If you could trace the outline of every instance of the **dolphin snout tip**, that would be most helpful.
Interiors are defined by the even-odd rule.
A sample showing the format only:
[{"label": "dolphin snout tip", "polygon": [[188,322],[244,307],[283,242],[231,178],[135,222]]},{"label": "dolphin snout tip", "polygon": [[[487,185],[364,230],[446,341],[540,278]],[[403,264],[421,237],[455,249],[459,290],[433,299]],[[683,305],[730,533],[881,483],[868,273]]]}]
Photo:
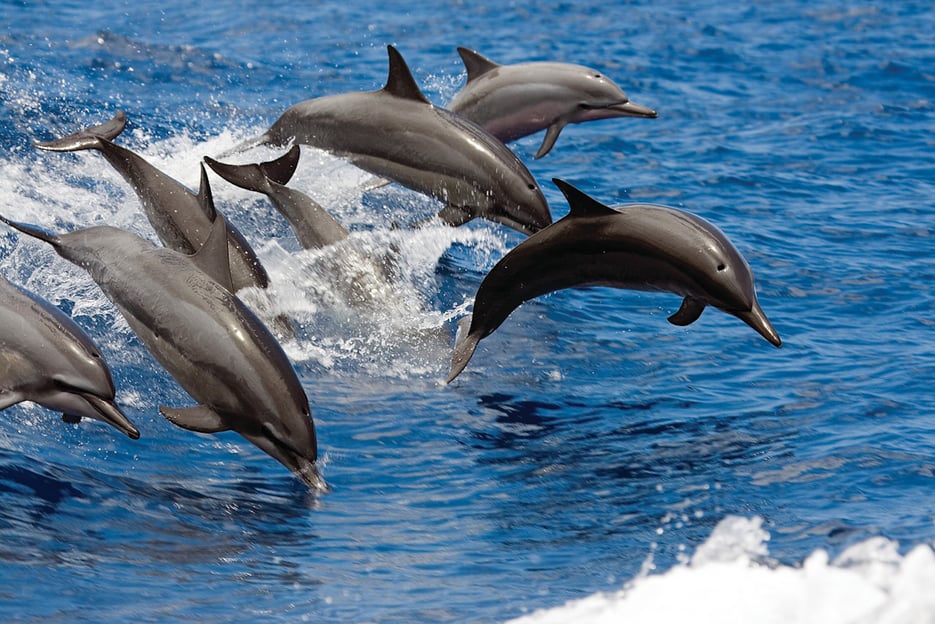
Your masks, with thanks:
[{"label": "dolphin snout tip", "polygon": [[754,303],[752,310],[736,315],[742,320],[773,345],[778,348],[782,346],[782,341],[778,333],[774,328],[758,303]]}]

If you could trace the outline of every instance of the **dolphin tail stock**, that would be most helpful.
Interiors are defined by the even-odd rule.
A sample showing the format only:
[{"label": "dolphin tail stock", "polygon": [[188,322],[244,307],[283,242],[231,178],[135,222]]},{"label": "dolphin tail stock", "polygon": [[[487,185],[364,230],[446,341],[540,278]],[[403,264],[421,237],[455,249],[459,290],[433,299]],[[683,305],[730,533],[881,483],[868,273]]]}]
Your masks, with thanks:
[{"label": "dolphin tail stock", "polygon": [[235,186],[259,193],[268,194],[270,181],[283,185],[287,184],[296,170],[301,148],[295,144],[286,154],[274,160],[261,163],[238,165],[223,163],[208,156],[204,156],[205,163],[222,178]]},{"label": "dolphin tail stock", "polygon": [[118,110],[114,117],[99,125],[87,128],[61,138],[45,142],[34,141],[34,146],[40,149],[48,151],[65,152],[77,151],[89,149],[97,149],[100,145],[102,140],[111,141],[123,132],[127,122],[125,111]]},{"label": "dolphin tail stock", "polygon": [[13,221],[1,215],[0,220],[15,229],[23,233],[48,243],[57,248],[61,245],[61,241],[58,235],[44,230],[34,225],[21,223]]},{"label": "dolphin tail stock", "polygon": [[479,333],[471,333],[470,328],[472,317],[470,315],[463,318],[459,321],[452,356],[450,371],[446,380],[446,384],[454,380],[464,369],[473,355],[480,339]]}]

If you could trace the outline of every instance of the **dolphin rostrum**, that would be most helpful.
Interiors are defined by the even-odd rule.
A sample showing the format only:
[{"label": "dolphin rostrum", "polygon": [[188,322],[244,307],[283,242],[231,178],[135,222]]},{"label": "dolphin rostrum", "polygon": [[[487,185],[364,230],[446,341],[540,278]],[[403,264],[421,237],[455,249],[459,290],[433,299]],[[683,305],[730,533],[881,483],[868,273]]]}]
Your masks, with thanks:
[{"label": "dolphin rostrum", "polygon": [[546,135],[534,158],[545,156],[552,148],[562,129],[568,124],[621,117],[656,118],[655,110],[630,102],[625,92],[612,81],[593,69],[575,64],[548,62],[531,62],[507,65],[501,65],[469,49],[458,47],[467,72],[466,84],[447,106],[450,110],[477,123],[503,142],[509,142],[545,129]]},{"label": "dolphin rostrum", "polygon": [[85,269],[118,309],[144,345],[186,391],[200,404],[191,408],[159,407],[162,414],[175,425],[198,432],[209,433],[233,430],[283,464],[311,488],[328,489],[316,468],[317,442],[307,397],[287,356],[267,328],[232,292],[225,219],[218,214],[203,246],[193,256],[157,246],[132,233],[109,226],[98,226],[60,235],[50,234],[34,226],[16,223],[0,216],[1,220],[20,231],[51,244],[59,255]]},{"label": "dolphin rostrum", "polygon": [[111,425],[134,440],[140,437],[138,429],[129,421],[115,404],[115,387],[110,370],[99,351],[86,334],[69,316],[43,298],[11,283],[0,275],[0,410],[23,401],[32,401],[48,409],[62,412],[65,422],[78,422],[82,417],[99,420]]},{"label": "dolphin rostrum", "polygon": [[479,216],[506,225],[526,234],[535,232],[553,222],[547,203],[532,175],[510,150],[476,124],[444,109],[433,106],[424,96],[399,52],[389,45],[389,73],[385,88],[371,92],[356,92],[319,97],[293,105],[262,135],[239,146],[235,151],[263,144],[284,146],[292,142],[309,145],[346,159],[359,168],[445,202],[438,216],[449,225],[460,225]]},{"label": "dolphin rostrum", "polygon": [[[126,127],[126,114],[119,110],[112,119],[104,123],[56,140],[33,143],[37,148],[48,151],[71,152],[91,149],[99,151],[111,165],[130,185],[137,195],[146,215],[157,235],[165,246],[185,254],[191,254],[200,249],[211,230],[212,223],[203,206],[205,193],[209,193],[204,175],[197,195],[132,151],[112,142]],[[253,286],[264,288],[268,287],[269,277],[252,248],[240,232],[233,225],[228,224],[231,271],[235,290]]]},{"label": "dolphin rostrum", "polygon": [[688,325],[698,319],[706,306],[713,306],[742,320],[775,346],[781,346],[781,340],[757,302],[752,270],[739,252],[719,229],[693,214],[665,206],[642,204],[627,205],[614,209],[600,203],[562,180],[552,179],[568,200],[571,212],[553,225],[530,237],[507,253],[484,278],[475,296],[472,316],[463,318],[459,323],[448,382],[452,381],[467,365],[479,341],[494,332],[519,305],[528,300],[559,289],[586,286],[605,286],[635,290],[672,292],[683,297],[681,308],[667,319],[675,325]]}]

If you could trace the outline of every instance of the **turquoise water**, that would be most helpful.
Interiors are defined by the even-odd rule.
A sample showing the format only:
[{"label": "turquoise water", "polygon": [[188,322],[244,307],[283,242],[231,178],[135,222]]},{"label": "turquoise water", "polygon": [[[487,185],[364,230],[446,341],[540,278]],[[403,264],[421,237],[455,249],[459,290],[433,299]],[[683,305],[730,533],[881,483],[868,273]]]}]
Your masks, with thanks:
[{"label": "turquoise water", "polygon": [[712,309],[686,329],[665,322],[679,304],[675,296],[600,289],[564,291],[528,303],[482,344],[462,377],[444,386],[454,328],[488,269],[522,237],[493,223],[394,231],[390,226],[435,213],[435,202],[394,185],[361,194],[368,176],[329,156],[306,149],[294,184],[323,203],[355,233],[349,244],[370,254],[399,249],[401,276],[382,306],[361,312],[342,303],[331,269],[340,250],[302,251],[266,201],[213,179],[217,203],[254,245],[274,279],[270,295],[243,294],[256,309],[286,313],[300,325],[299,339],[285,344],[311,401],[330,494],[312,496],[276,462],[232,433],[206,437],[176,428],[159,416],[157,405],[188,405],[191,401],[151,358],[86,274],[38,244],[0,230],[0,271],[66,309],[97,341],[116,374],[118,401],[143,435],[134,442],[95,422],[70,427],[36,405],[16,406],[0,417],[0,616],[25,621],[198,621],[491,622],[619,587],[651,562],[661,575],[702,544],[726,515],[761,517],[774,562],[796,566],[818,548],[834,554],[875,536],[896,540],[901,552],[933,542],[933,389],[935,134],[935,12],[925,3],[879,6],[786,1],[744,8],[709,2],[579,3],[545,6],[455,3],[397,8],[377,3],[224,3],[214,6],[55,2],[0,5],[0,214],[64,231],[107,221],[155,239],[133,194],[99,155],[40,153],[30,145],[128,111],[124,144],[191,187],[198,185],[198,162],[258,133],[294,102],[318,95],[379,88],[386,77],[386,44],[396,44],[431,100],[444,105],[465,79],[455,46],[469,46],[503,63],[550,59],[588,65],[615,79],[635,102],[657,109],[660,118],[603,121],[566,128],[551,154],[534,162],[541,133],[511,145],[541,183],[556,218],[568,210],[551,177],[567,179],[605,203],[658,202],[689,210],[718,225],[744,254],[755,272],[760,302],[785,343],[778,351],[737,320]]}]

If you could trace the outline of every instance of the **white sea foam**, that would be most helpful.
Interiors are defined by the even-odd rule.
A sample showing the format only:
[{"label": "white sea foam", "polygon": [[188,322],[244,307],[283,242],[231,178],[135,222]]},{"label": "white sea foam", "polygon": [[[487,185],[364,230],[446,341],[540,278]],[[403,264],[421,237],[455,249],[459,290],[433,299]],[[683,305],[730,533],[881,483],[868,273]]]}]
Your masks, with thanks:
[{"label": "white sea foam", "polygon": [[[285,222],[265,198],[210,176],[215,204],[251,243],[272,278],[269,290],[245,289],[238,294],[264,320],[286,314],[299,328],[298,338],[283,345],[293,361],[312,362],[329,369],[343,367],[396,376],[441,375],[450,354],[450,321],[464,314],[468,301],[445,310],[433,309],[432,300],[438,292],[436,264],[454,243],[473,249],[482,263],[505,253],[506,243],[496,228],[451,228],[434,222],[416,230],[405,224],[428,217],[440,208],[438,202],[394,185],[363,191],[374,184],[372,176],[319,150],[305,148],[291,186],[307,193],[353,231],[349,239],[320,250],[301,250]],[[44,153],[27,148],[0,162],[0,200],[4,216],[61,232],[105,223],[126,229],[158,242],[129,185],[94,151],[71,154]],[[131,331],[118,313],[82,270],[57,257],[47,245],[13,234],[15,241],[0,248],[0,268],[10,279],[23,284],[56,303],[69,302],[76,315],[89,317],[120,333],[115,342],[124,342]],[[197,191],[201,156],[222,153],[261,130],[227,131],[204,140],[186,133],[154,141],[139,120],[131,120],[134,126],[116,141],[139,153],[153,165],[191,189]],[[232,162],[255,162],[278,157],[283,150],[256,148],[225,160]],[[389,279],[374,268],[390,266]]]},{"label": "white sea foam", "polygon": [[935,551],[927,544],[918,545],[902,556],[896,542],[877,537],[851,546],[832,562],[824,550],[815,551],[798,566],[781,565],[769,559],[766,543],[769,538],[760,518],[726,517],[688,561],[659,574],[643,573],[625,584],[621,591],[594,595],[512,620],[508,624],[542,624],[677,623],[840,624],[919,624],[935,622],[935,596],[931,586],[935,576]]}]

